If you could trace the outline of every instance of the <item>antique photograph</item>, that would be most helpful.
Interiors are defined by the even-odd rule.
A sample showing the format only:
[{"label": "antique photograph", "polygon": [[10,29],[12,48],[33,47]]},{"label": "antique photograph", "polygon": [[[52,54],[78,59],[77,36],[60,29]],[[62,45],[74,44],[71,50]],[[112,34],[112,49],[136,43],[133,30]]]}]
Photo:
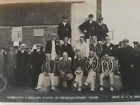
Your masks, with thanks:
[{"label": "antique photograph", "polygon": [[48,103],[59,102],[57,103],[66,102],[68,103],[73,102],[90,102],[94,103],[101,102],[136,102],[140,101],[140,11],[140,0],[0,0],[0,102],[16,102],[30,103],[35,102]]}]

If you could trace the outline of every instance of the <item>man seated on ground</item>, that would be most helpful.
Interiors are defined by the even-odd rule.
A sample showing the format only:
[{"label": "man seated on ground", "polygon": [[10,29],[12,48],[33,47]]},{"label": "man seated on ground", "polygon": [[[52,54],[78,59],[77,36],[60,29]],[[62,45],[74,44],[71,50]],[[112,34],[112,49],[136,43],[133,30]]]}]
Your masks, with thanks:
[{"label": "man seated on ground", "polygon": [[85,83],[83,84],[87,86],[88,86],[89,83],[90,85],[91,91],[94,91],[95,85],[94,87],[94,82],[96,74],[97,69],[98,71],[99,64],[99,60],[95,52],[91,51],[90,50],[89,56],[86,63],[86,70],[88,71],[88,75]]},{"label": "man seated on ground", "polygon": [[110,91],[111,91],[115,90],[113,89],[114,79],[114,65],[113,61],[109,58],[108,54],[105,54],[102,60],[101,61],[101,71],[100,80],[100,84],[101,88],[100,86],[100,91],[103,91],[104,90],[103,85],[104,76],[105,77],[109,77],[110,79]]},{"label": "man seated on ground", "polygon": [[75,72],[76,77],[75,78],[73,86],[76,88],[78,84],[78,91],[81,91],[82,81],[83,74],[85,74],[86,64],[86,62],[84,58],[81,58],[81,51],[77,51],[76,54],[76,59],[73,60],[73,66],[72,67]]},{"label": "man seated on ground", "polygon": [[45,60],[43,65],[42,68],[42,73],[39,75],[37,87],[34,89],[41,89],[43,82],[43,81],[45,77],[45,76],[49,76],[51,84],[51,89],[52,91],[55,90],[54,83],[54,77],[55,67],[55,63],[52,59],[51,61],[51,54],[47,53],[46,56],[46,60]]},{"label": "man seated on ground", "polygon": [[57,68],[59,73],[60,81],[60,87],[63,91],[64,87],[67,87],[70,91],[71,89],[71,88],[73,76],[71,72],[72,72],[71,69],[71,62],[68,58],[68,53],[67,52],[63,52],[63,58],[60,60],[59,60]]}]

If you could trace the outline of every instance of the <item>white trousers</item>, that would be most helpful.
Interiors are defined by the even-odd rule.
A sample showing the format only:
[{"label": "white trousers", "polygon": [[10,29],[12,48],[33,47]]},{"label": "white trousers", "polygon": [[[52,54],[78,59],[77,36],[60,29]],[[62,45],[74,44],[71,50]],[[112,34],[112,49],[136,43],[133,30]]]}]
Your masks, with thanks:
[{"label": "white trousers", "polygon": [[[114,73],[110,73],[109,75],[110,81],[110,85],[113,85],[114,83]],[[100,85],[104,86],[103,85],[103,83],[104,77],[107,76],[103,73],[101,73],[100,78]]]},{"label": "white trousers", "polygon": [[83,72],[81,69],[82,72],[80,74],[76,74],[75,81],[78,85],[78,87],[81,87],[82,86],[82,82]]},{"label": "white trousers", "polygon": [[[42,86],[43,81],[45,77],[45,76],[42,72],[39,76],[38,81],[38,85],[36,86]],[[51,84],[51,86],[54,86],[54,73],[48,73]]]},{"label": "white trousers", "polygon": [[85,83],[88,84],[90,84],[90,87],[93,88],[94,88],[94,84],[96,73],[96,71],[95,73],[92,69],[92,71],[89,71],[87,78]]}]

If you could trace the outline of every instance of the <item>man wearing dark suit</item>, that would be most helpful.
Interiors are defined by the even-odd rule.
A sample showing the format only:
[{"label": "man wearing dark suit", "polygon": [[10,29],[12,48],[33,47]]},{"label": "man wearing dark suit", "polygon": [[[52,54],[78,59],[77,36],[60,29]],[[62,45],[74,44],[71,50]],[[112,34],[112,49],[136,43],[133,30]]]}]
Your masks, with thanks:
[{"label": "man wearing dark suit", "polygon": [[17,58],[16,56],[17,60],[17,67],[16,65],[17,69],[17,79],[16,77],[17,81],[18,86],[26,86],[27,85],[28,77],[29,62],[29,55],[27,51],[24,49],[26,49],[26,45],[25,44],[21,44],[20,48],[21,50],[17,52]]},{"label": "man wearing dark suit", "polygon": [[60,43],[62,46],[64,38],[64,37],[68,37],[70,41],[71,35],[71,26],[67,21],[67,16],[63,16],[63,22],[58,25],[58,29],[57,32],[59,36]]},{"label": "man wearing dark suit", "polygon": [[51,59],[53,60],[57,59],[55,58],[60,55],[60,46],[58,42],[56,40],[56,34],[52,34],[51,36],[51,40],[47,41],[45,48],[45,53],[50,53],[51,55]]},{"label": "man wearing dark suit", "polygon": [[60,52],[60,56],[64,55],[63,54],[63,52],[67,52],[68,53],[68,57],[74,58],[73,57],[74,55],[73,50],[71,44],[68,43],[68,39],[69,41],[68,37],[65,37],[64,39],[64,43],[65,44],[61,45]]},{"label": "man wearing dark suit", "polygon": [[106,37],[108,32],[108,28],[107,25],[102,22],[103,21],[103,17],[100,17],[99,20],[97,32],[99,42],[100,41],[105,40],[105,36]]},{"label": "man wearing dark suit", "polygon": [[132,91],[134,83],[133,85],[134,81],[133,83],[133,71],[134,67],[135,53],[134,49],[130,46],[129,45],[129,40],[127,39],[125,39],[123,40],[124,46],[119,54],[121,55],[121,59],[119,60],[122,60],[118,62],[120,62],[120,69],[122,81],[123,86],[123,90],[126,91]]},{"label": "man wearing dark suit", "polygon": [[64,86],[63,83],[67,82],[68,88],[70,91],[71,87],[71,82],[72,84],[71,80],[67,81],[66,78],[66,76],[67,74],[72,72],[71,69],[71,62],[68,58],[68,56],[67,52],[63,52],[63,58],[60,60],[59,60],[57,68],[59,73],[60,81],[60,87],[63,89]]},{"label": "man wearing dark suit", "polygon": [[79,26],[80,30],[85,34],[86,41],[89,45],[90,44],[90,40],[89,39],[93,36],[97,36],[97,24],[93,19],[93,14],[91,14],[89,15],[89,19],[90,20],[86,21]]},{"label": "man wearing dark suit", "polygon": [[107,35],[105,38],[105,44],[103,46],[103,57],[104,55],[104,54],[108,54],[108,56],[114,56],[115,54],[114,55],[115,49],[115,48],[114,44],[110,43],[110,39]]},{"label": "man wearing dark suit", "polygon": [[39,74],[42,72],[41,68],[43,64],[43,63],[45,60],[45,51],[44,53],[41,49],[41,45],[36,45],[37,49],[32,52],[31,54],[30,63],[31,67],[32,81],[33,85],[32,83],[33,87],[36,87],[38,79]]}]

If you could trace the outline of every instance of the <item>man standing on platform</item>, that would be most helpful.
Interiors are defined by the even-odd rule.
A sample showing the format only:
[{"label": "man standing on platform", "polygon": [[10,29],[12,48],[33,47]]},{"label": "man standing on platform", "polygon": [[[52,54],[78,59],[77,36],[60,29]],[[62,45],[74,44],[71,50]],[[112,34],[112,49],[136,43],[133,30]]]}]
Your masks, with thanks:
[{"label": "man standing on platform", "polygon": [[109,32],[106,24],[103,23],[103,17],[99,17],[98,30],[97,34],[98,36],[98,40],[101,41],[105,40],[105,37],[109,35],[106,34]]},{"label": "man standing on platform", "polygon": [[58,25],[58,29],[57,32],[59,36],[60,44],[60,45],[64,44],[64,41],[63,41],[65,37],[68,37],[69,38],[69,42],[70,44],[71,36],[71,26],[67,21],[67,16],[63,16],[63,22]]},{"label": "man standing on platform", "polygon": [[93,19],[93,14],[89,14],[89,19],[90,20],[86,21],[79,26],[80,30],[85,34],[86,41],[89,45],[90,44],[90,40],[92,36],[97,36],[97,24]]}]

